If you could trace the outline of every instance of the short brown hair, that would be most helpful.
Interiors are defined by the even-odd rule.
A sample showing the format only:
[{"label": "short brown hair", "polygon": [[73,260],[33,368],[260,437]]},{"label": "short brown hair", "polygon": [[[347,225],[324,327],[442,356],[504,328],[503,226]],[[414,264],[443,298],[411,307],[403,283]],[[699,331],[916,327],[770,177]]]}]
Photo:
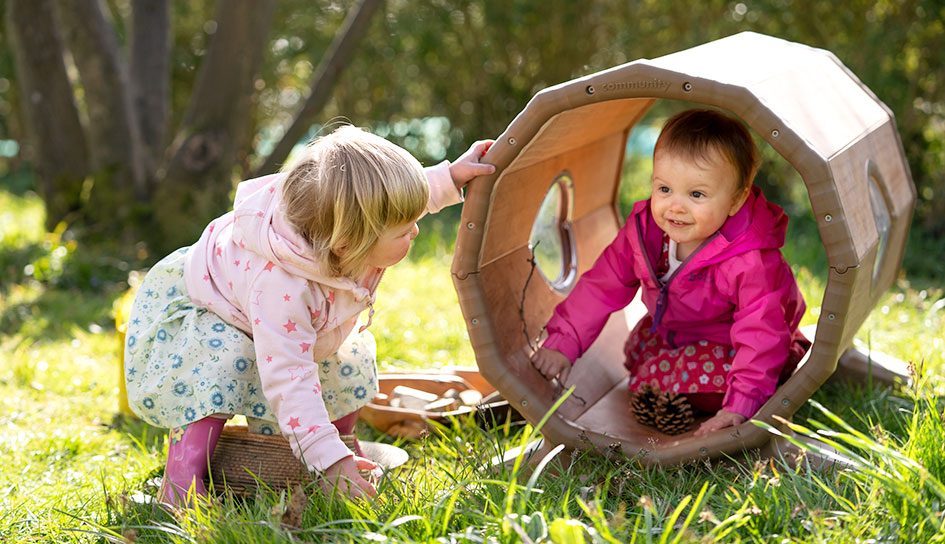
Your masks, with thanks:
[{"label": "short brown hair", "polygon": [[760,162],[758,150],[747,127],[737,119],[716,110],[708,109],[689,109],[676,114],[666,122],[655,145],[654,154],[662,150],[694,160],[709,161],[714,160],[714,153],[719,153],[732,164],[738,175],[737,193],[748,189],[751,185]]}]

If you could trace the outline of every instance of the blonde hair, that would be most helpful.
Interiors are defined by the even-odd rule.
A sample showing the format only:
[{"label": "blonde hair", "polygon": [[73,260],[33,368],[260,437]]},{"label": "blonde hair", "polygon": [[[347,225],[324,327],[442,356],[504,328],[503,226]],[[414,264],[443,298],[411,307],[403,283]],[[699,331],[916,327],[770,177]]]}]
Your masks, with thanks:
[{"label": "blonde hair", "polygon": [[423,213],[429,198],[429,188],[421,164],[406,151],[382,138],[349,125],[311,141],[300,157],[282,170],[288,173],[282,187],[283,211],[285,219],[312,245],[315,260],[328,272],[337,276],[358,277],[365,271],[367,254],[386,230],[415,221]]}]

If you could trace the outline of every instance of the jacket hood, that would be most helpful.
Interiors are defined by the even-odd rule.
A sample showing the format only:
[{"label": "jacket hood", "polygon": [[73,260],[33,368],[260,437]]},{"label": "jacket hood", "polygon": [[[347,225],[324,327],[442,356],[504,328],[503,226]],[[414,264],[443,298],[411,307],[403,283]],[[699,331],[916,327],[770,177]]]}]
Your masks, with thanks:
[{"label": "jacket hood", "polygon": [[233,240],[245,248],[280,266],[291,274],[329,287],[352,291],[356,300],[371,299],[370,291],[349,278],[335,276],[325,272],[314,257],[314,249],[284,218],[282,211],[281,190],[286,174],[280,173],[242,182],[238,185],[234,201],[233,218]]},{"label": "jacket hood", "polygon": [[728,251],[732,254],[741,253],[745,251],[760,249],[779,249],[784,245],[789,218],[780,206],[766,200],[760,189],[752,185],[752,190],[741,209],[733,216],[729,218],[720,230],[721,237],[725,239]]}]

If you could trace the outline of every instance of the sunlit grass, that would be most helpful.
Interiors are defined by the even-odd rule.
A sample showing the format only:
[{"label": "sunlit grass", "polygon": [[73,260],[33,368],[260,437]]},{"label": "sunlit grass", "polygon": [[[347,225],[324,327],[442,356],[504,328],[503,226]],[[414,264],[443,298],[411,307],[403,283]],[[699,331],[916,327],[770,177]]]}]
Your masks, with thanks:
[{"label": "sunlit grass", "polygon": [[42,201],[33,193],[27,193],[23,195],[17,195],[0,189],[0,246],[6,251],[20,248],[29,243],[41,240],[44,230],[45,211]]},{"label": "sunlit grass", "polygon": [[900,280],[895,289],[882,300],[877,308],[873,310],[858,333],[857,337],[878,351],[896,354],[900,359],[924,365],[933,374],[939,376],[945,375],[945,290],[940,286],[917,287],[905,280]]},{"label": "sunlit grass", "polygon": [[[653,467],[611,452],[556,454],[539,472],[491,465],[490,459],[524,442],[535,429],[522,423],[483,429],[470,420],[456,421],[408,447],[412,460],[381,483],[379,499],[371,503],[329,500],[309,484],[299,512],[292,512],[290,493],[263,493],[246,501],[224,496],[211,508],[175,516],[140,500],[153,494],[164,463],[164,431],[127,418],[116,418],[118,382],[118,337],[112,326],[114,302],[125,289],[121,282],[106,282],[95,289],[53,278],[41,281],[22,270],[62,245],[43,233],[41,209],[35,196],[14,197],[0,190],[4,226],[0,256],[7,279],[0,281],[0,504],[0,542],[295,542],[302,541],[549,542],[820,542],[909,541],[912,534],[927,542],[941,537],[943,502],[936,489],[945,478],[942,411],[937,378],[921,379],[912,389],[900,390],[833,384],[818,391],[814,398],[841,419],[808,404],[793,419],[816,436],[828,436],[870,465],[899,476],[887,480],[862,470],[808,468],[804,459],[794,468],[777,461],[695,462],[669,467]],[[426,235],[408,260],[389,270],[379,292],[374,326],[382,370],[474,363],[449,273],[452,225],[425,224]],[[943,374],[943,286],[901,280],[870,315],[857,338],[902,360],[923,361],[927,375]],[[816,322],[824,286],[822,271],[796,264],[797,278],[809,305],[804,324]],[[67,248],[60,277],[70,275],[73,251]],[[388,440],[363,427],[363,437]],[[88,274],[110,277],[94,268]]]},{"label": "sunlit grass", "polygon": [[388,269],[378,291],[374,324],[371,329],[377,340],[380,370],[397,367],[432,368],[444,366],[475,366],[475,361],[449,271],[449,264],[434,258],[424,258],[414,262],[405,262]]}]

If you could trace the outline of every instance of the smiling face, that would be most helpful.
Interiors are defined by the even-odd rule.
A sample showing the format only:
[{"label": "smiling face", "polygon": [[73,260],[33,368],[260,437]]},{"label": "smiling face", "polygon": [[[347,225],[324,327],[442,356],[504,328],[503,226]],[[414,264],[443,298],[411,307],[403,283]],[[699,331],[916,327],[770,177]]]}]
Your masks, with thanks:
[{"label": "smiling face", "polygon": [[687,257],[722,226],[727,219],[738,211],[747,198],[748,190],[738,191],[738,172],[719,152],[713,153],[711,160],[695,160],[678,156],[670,151],[657,149],[654,156],[651,203],[651,209],[657,225],[677,243],[677,257],[681,260]]},{"label": "smiling face", "polygon": [[387,229],[368,252],[365,261],[368,266],[382,269],[390,267],[399,262],[407,255],[412,241],[420,231],[415,221],[407,224]]}]

